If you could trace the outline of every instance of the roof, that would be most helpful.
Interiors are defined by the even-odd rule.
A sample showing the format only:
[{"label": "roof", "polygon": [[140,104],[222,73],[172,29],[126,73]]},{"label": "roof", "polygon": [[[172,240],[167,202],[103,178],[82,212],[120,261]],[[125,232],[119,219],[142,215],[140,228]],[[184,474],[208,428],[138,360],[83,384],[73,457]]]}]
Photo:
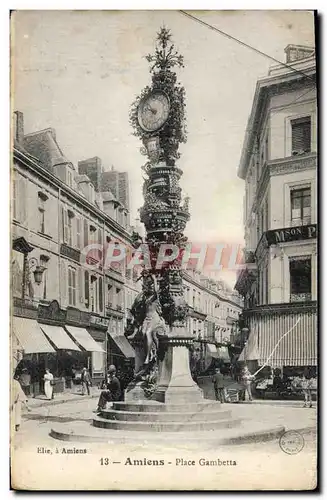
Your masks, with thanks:
[{"label": "roof", "polygon": [[83,175],[77,175],[75,178],[76,183],[78,184],[83,182],[87,182],[91,183],[91,181],[89,177],[85,174],[81,174]]},{"label": "roof", "polygon": [[55,130],[52,128],[48,128],[43,130],[28,134],[24,136],[23,146],[27,151],[29,153],[41,161],[46,168],[50,170],[56,165],[63,164],[68,164],[70,163],[64,155],[56,140]]}]

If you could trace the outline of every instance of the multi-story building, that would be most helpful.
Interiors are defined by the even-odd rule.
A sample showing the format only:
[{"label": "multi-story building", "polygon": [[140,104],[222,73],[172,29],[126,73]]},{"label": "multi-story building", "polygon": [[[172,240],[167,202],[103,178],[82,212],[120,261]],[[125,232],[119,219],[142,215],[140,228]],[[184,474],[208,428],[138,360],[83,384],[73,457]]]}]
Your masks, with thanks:
[{"label": "multi-story building", "polygon": [[234,334],[237,327],[239,316],[242,310],[243,303],[239,294],[235,291],[230,290],[228,286],[222,281],[216,281],[203,275],[199,272],[195,270],[189,270],[183,273],[184,293],[184,297],[189,307],[189,315],[187,319],[187,326],[189,334],[196,340],[195,345],[201,354],[202,362],[202,369],[207,368],[211,362],[211,358],[220,357],[226,361],[229,361],[227,349],[222,348],[217,350],[217,344],[225,344],[226,342],[233,341]]},{"label": "multi-story building", "polygon": [[111,191],[97,192],[91,178],[84,174],[79,175],[72,164],[66,159],[57,142],[54,130],[48,129],[24,136],[23,115],[18,111],[14,115],[14,137],[12,183],[12,247],[13,342],[16,362],[22,357],[38,357],[37,362],[44,368],[47,364],[57,377],[69,378],[72,366],[88,365],[94,378],[103,377],[106,364],[118,358],[132,358],[135,354],[123,334],[125,315],[125,303],[137,294],[138,286],[132,273],[127,273],[125,264],[112,263],[108,268],[101,264],[101,250],[92,250],[85,256],[85,248],[92,243],[100,244],[104,251],[107,244],[121,243],[131,248],[131,229],[124,220],[113,217],[118,203]]},{"label": "multi-story building", "polygon": [[317,186],[316,181],[317,159],[317,108],[315,52],[313,48],[298,46],[286,46],[286,64],[276,65],[270,69],[268,76],[258,80],[242,152],[238,174],[245,182],[244,216],[245,236],[245,265],[239,274],[235,288],[244,296],[244,313],[251,335],[255,335],[261,365],[272,354],[268,364],[273,367],[281,367],[289,371],[294,367],[315,366],[317,362],[317,232]]}]

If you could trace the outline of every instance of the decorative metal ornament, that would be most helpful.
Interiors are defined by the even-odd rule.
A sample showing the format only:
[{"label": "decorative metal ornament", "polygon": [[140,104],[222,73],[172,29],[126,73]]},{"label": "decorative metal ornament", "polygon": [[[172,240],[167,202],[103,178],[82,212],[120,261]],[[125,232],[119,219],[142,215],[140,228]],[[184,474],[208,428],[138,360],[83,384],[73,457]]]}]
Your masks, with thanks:
[{"label": "decorative metal ornament", "polygon": [[170,109],[170,103],[168,95],[164,92],[159,90],[155,90],[150,92],[142,99],[138,107],[138,121],[140,126],[144,131],[149,132],[153,132],[159,130],[166,122],[169,117]]}]

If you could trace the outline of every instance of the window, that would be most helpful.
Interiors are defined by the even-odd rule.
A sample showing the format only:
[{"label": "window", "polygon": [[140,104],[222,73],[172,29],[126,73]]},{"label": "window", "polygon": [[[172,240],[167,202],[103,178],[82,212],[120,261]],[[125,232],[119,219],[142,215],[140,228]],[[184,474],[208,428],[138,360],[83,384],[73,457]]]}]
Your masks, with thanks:
[{"label": "window", "polygon": [[73,221],[74,215],[72,211],[68,210],[67,213],[67,242],[69,246],[73,246]]},{"label": "window", "polygon": [[305,188],[303,189],[297,189],[291,191],[291,220],[292,226],[298,226],[303,225],[310,224],[311,220],[311,192],[310,188]]},{"label": "window", "polygon": [[70,306],[76,306],[76,271],[74,268],[70,267],[68,269],[68,302]]},{"label": "window", "polygon": [[45,234],[45,203],[47,199],[47,197],[44,193],[40,192],[38,194],[38,206],[39,224],[38,231],[41,233]]},{"label": "window", "polygon": [[90,299],[91,311],[93,312],[97,312],[98,298],[98,281],[96,276],[91,276],[90,295]]},{"label": "window", "polygon": [[311,257],[304,256],[306,257],[294,257],[290,258],[289,266],[290,272],[290,302],[307,301],[311,300]]},{"label": "window", "polygon": [[292,155],[296,155],[309,152],[311,151],[311,117],[304,117],[306,118],[301,118],[291,121],[292,133]]}]

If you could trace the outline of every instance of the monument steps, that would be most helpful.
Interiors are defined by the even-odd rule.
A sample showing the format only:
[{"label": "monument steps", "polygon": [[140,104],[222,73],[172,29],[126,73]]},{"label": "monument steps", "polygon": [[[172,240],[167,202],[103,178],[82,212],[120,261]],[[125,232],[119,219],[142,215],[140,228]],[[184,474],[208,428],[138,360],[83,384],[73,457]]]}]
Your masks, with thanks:
[{"label": "monument steps", "polygon": [[67,441],[74,443],[98,443],[98,445],[118,444],[130,446],[134,444],[136,445],[145,446],[149,443],[153,446],[160,445],[160,449],[165,446],[184,448],[189,451],[191,446],[196,450],[202,451],[206,449],[216,448],[218,446],[248,444],[259,442],[264,442],[278,439],[285,431],[285,427],[281,426],[274,426],[251,420],[243,420],[242,427],[224,429],[222,432],[200,431],[194,433],[179,431],[181,432],[153,432],[125,430],[105,429],[95,427],[84,421],[76,421],[73,423],[54,423],[50,433],[50,436],[58,440]]},{"label": "monument steps", "polygon": [[204,400],[200,402],[194,403],[173,404],[158,402],[159,401],[150,400],[148,401],[142,401],[116,402],[112,403],[111,409],[120,411],[135,412],[166,412],[170,413],[175,412],[180,413],[189,412],[193,413],[197,412],[214,411],[218,411],[223,408],[221,404],[215,401],[209,400]]},{"label": "monument steps", "polygon": [[215,430],[236,427],[240,425],[242,421],[241,419],[226,419],[228,420],[219,419],[204,421],[206,420],[192,422],[183,420],[184,416],[182,413],[180,416],[180,421],[154,422],[148,419],[140,421],[133,420],[125,421],[111,420],[98,416],[93,419],[93,426],[108,429],[115,429],[122,430],[122,429],[139,431],[156,432],[175,431],[173,432],[188,431]]},{"label": "monument steps", "polygon": [[195,422],[210,420],[225,420],[231,418],[231,411],[227,410],[226,411],[222,410],[205,410],[201,412],[183,412],[182,414],[178,412],[140,412],[116,410],[103,410],[100,415],[104,418],[109,420],[124,421],[144,421],[145,416],[147,421],[148,422],[180,422],[182,417],[184,422]]}]

